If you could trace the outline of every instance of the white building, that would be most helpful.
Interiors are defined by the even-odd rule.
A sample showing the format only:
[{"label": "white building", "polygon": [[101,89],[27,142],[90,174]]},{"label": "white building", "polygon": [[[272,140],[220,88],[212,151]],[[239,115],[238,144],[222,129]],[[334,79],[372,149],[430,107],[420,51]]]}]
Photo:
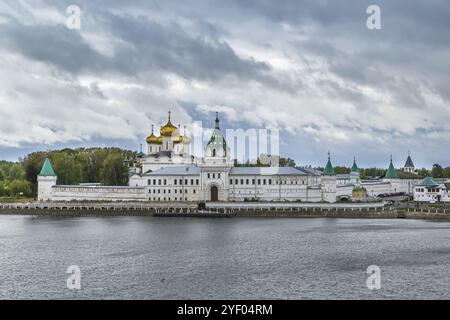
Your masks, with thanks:
[{"label": "white building", "polygon": [[424,179],[414,187],[414,201],[419,202],[437,203],[442,202],[450,202],[450,180],[445,182],[436,182],[432,177],[428,177]]},{"label": "white building", "polygon": [[391,193],[401,189],[402,182],[397,175],[392,163],[385,177],[379,181],[364,182],[360,180],[358,167],[354,161],[350,174],[336,176],[328,154],[328,161],[323,172],[308,168],[280,167],[235,167],[226,141],[221,131],[218,115],[216,114],[215,127],[211,137],[204,150],[204,157],[200,159],[190,155],[190,139],[184,130],[183,134],[172,124],[169,111],[168,123],[160,129],[159,137],[155,135],[153,125],[151,133],[146,139],[147,145],[146,153],[141,150],[129,180],[129,186],[102,186],[97,184],[70,186],[56,185],[57,177],[47,158],[38,177],[38,201],[79,201],[83,200],[100,201],[152,201],[157,202],[172,201],[272,201],[335,202],[341,198],[350,198],[354,188],[365,187],[369,195],[375,196],[384,193]]}]

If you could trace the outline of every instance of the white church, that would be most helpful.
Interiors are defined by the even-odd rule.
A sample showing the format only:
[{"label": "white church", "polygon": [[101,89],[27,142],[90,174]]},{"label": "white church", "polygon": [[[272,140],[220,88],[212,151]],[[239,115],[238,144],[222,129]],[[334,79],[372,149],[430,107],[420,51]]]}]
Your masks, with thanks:
[{"label": "white church", "polygon": [[328,160],[323,172],[305,167],[236,167],[231,157],[231,153],[221,129],[218,115],[216,112],[215,127],[207,144],[202,158],[198,158],[190,154],[191,140],[184,129],[183,135],[180,129],[172,124],[169,111],[168,122],[161,128],[158,136],[154,134],[153,125],[151,134],[146,138],[147,146],[146,152],[140,152],[136,164],[130,169],[129,186],[105,186],[98,184],[58,185],[56,174],[47,158],[38,177],[38,201],[138,201],[161,202],[244,201],[311,202],[325,202],[332,203],[345,199],[358,199],[374,197],[381,194],[403,193],[412,194],[416,185],[423,179],[415,173],[414,165],[409,154],[401,175],[395,170],[391,159],[390,165],[385,176],[378,179],[365,181],[360,179],[355,159],[350,174],[343,175],[335,174],[329,155]]}]

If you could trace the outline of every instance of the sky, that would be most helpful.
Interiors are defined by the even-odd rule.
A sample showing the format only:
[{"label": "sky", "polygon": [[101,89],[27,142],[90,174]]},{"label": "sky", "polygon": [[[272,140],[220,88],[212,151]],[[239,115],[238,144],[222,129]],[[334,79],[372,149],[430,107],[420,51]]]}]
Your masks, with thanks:
[{"label": "sky", "polygon": [[[354,155],[360,167],[387,167],[391,153],[397,167],[403,166],[409,150],[417,167],[430,167],[435,163],[450,166],[450,2],[443,0],[338,0],[243,0],[87,1],[1,0],[0,5],[0,159],[15,160],[32,151],[84,146],[117,146],[136,151],[150,132],[151,124],[158,126],[166,121],[168,109],[172,111],[172,121],[183,125],[202,120],[204,127],[213,127],[216,110],[220,115],[222,128],[280,129],[280,155],[295,159],[298,165],[324,165],[330,150],[333,164],[351,166]],[[367,7],[373,4],[380,6],[381,29],[367,29]],[[66,11],[71,4],[81,9],[79,30],[67,28],[67,21],[71,14]]]}]

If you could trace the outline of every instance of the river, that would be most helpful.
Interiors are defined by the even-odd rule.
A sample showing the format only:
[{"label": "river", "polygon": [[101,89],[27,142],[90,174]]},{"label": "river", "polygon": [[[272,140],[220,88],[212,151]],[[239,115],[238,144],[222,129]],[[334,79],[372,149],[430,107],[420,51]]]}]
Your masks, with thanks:
[{"label": "river", "polygon": [[[0,220],[0,299],[393,299],[450,299],[450,223],[415,220],[259,218],[166,218],[144,217],[60,217],[1,215]],[[67,289],[67,267],[76,265],[81,271],[81,290]],[[380,290],[369,290],[365,282],[369,276],[366,271],[371,264],[380,267]]]}]

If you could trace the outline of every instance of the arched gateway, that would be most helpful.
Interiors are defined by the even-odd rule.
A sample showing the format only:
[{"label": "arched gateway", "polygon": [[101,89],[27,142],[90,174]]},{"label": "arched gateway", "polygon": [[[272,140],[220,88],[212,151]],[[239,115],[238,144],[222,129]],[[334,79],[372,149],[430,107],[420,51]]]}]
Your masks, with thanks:
[{"label": "arched gateway", "polygon": [[211,189],[211,196],[210,198],[212,202],[218,201],[218,187],[216,186],[212,186]]}]

